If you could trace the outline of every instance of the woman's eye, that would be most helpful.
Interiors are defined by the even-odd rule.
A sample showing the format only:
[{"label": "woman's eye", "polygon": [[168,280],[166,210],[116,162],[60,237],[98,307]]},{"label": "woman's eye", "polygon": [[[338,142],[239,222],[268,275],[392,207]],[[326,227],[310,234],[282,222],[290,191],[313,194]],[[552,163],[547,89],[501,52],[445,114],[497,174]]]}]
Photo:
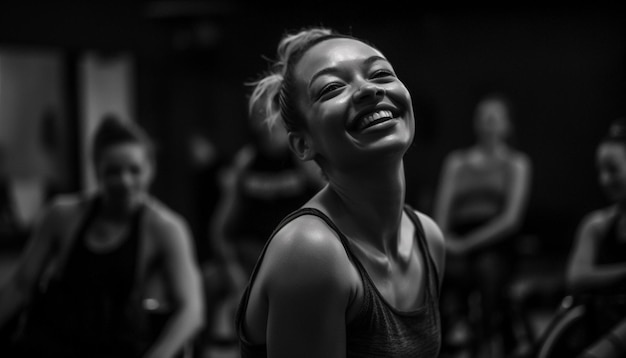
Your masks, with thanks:
[{"label": "woman's eye", "polygon": [[374,72],[371,77],[374,78],[391,77],[395,76],[394,73],[388,70],[378,70]]},{"label": "woman's eye", "polygon": [[318,94],[318,98],[320,98],[340,88],[341,88],[341,84],[337,83],[332,83],[328,84],[321,89]]}]

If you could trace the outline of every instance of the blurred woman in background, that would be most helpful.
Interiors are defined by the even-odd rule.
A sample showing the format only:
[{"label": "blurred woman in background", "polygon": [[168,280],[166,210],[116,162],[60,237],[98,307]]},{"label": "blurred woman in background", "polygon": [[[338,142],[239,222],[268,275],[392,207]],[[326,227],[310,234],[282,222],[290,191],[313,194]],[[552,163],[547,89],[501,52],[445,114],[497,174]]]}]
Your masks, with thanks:
[{"label": "blurred woman in background", "polygon": [[586,338],[573,338],[590,344],[579,356],[586,358],[614,358],[626,356],[626,119],[620,118],[612,123],[605,138],[599,143],[596,153],[596,160],[599,183],[612,204],[587,214],[580,224],[568,265],[566,279],[570,292],[581,297],[588,312],[588,320],[585,325]]},{"label": "blurred woman in background", "polygon": [[[99,189],[94,193],[83,193],[56,198],[43,212],[34,228],[32,236],[14,273],[0,292],[0,326],[22,308],[26,309],[26,319],[18,338],[16,352],[17,357],[173,357],[192,339],[203,323],[203,308],[201,280],[187,223],[183,218],[148,193],[154,174],[154,148],[146,133],[133,123],[108,116],[100,124],[93,139],[92,160]],[[153,335],[144,331],[150,329],[142,304],[153,276],[163,280],[165,295],[171,302],[171,313],[160,331]]]},{"label": "blurred woman in background", "polygon": [[216,327],[208,327],[211,338],[220,341],[236,338],[232,323],[237,303],[261,251],[273,230],[283,217],[300,207],[323,186],[324,180],[316,163],[300,161],[290,150],[286,130],[281,126],[273,126],[268,121],[268,114],[264,104],[276,89],[257,85],[248,99],[248,117],[251,134],[251,141],[237,152],[231,165],[225,169],[220,177],[220,197],[210,221],[210,234],[211,246],[218,265],[205,265],[204,269],[209,311],[206,320]]},{"label": "blurred woman in background", "polygon": [[[453,151],[445,158],[435,205],[434,217],[444,233],[448,257],[447,269],[442,292],[442,313],[444,317],[444,350],[451,348],[466,348],[478,355],[481,345],[489,345],[507,326],[506,297],[508,284],[514,269],[515,253],[515,239],[522,226],[530,192],[531,176],[531,162],[526,154],[514,148],[507,142],[513,130],[510,103],[506,97],[495,93],[483,97],[476,106],[474,120],[476,143],[471,147]],[[469,327],[469,316],[477,312],[481,322],[478,327]],[[475,310],[470,312],[468,299],[482,303],[471,305]],[[510,350],[512,342],[505,342]]]}]

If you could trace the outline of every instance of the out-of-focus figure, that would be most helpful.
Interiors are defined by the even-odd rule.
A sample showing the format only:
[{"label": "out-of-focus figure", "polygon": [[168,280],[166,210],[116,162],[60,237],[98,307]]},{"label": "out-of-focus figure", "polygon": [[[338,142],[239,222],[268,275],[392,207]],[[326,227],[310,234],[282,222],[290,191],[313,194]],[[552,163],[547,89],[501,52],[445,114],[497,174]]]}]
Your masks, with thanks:
[{"label": "out-of-focus figure", "polygon": [[[131,122],[126,122],[108,115],[102,121],[93,138],[92,160],[98,185],[96,192],[59,196],[46,206],[34,226],[32,235],[15,271],[0,291],[0,327],[21,310],[25,309],[25,318],[20,332],[16,332],[15,356],[21,357],[173,357],[184,349],[203,324],[202,282],[194,251],[192,240],[186,220],[148,193],[154,174],[154,150],[151,141],[143,130]],[[153,278],[159,280],[170,305],[168,315],[157,332],[148,332],[153,328],[143,304]],[[155,301],[146,301],[150,305],[156,305]]]},{"label": "out-of-focus figure", "polygon": [[442,294],[442,308],[444,340],[443,352],[465,350],[475,355],[482,351],[489,350],[494,340],[504,340],[505,350],[513,348],[512,337],[505,333],[509,327],[506,296],[508,284],[515,268],[515,240],[522,227],[530,191],[531,179],[531,161],[526,154],[512,147],[508,141],[513,129],[510,104],[507,98],[500,94],[490,94],[480,99],[475,110],[474,124],[476,144],[470,147],[453,151],[446,157],[440,179],[440,186],[436,197],[434,218],[444,232],[448,256]]},{"label": "out-of-focus figure", "polygon": [[[208,266],[204,276],[208,287],[208,304],[214,312],[209,314],[208,320],[212,322],[226,320],[226,325],[232,325],[235,307],[263,247],[280,220],[292,211],[296,210],[315,194],[325,183],[318,166],[312,162],[304,162],[295,157],[288,145],[287,133],[284,127],[277,125],[271,126],[267,121],[265,98],[270,91],[264,87],[255,87],[263,89],[252,92],[249,99],[248,118],[253,140],[237,152],[231,165],[224,170],[220,176],[221,196],[213,212],[210,224],[210,236],[212,251],[218,262],[217,266]],[[221,339],[235,339],[234,327],[230,327],[228,332],[218,328],[208,333]],[[216,309],[227,315],[217,316]]]},{"label": "out-of-focus figure", "polygon": [[11,194],[11,190],[9,178],[5,168],[5,157],[4,148],[0,145],[0,245],[3,245],[11,243],[14,236],[18,236],[21,231],[18,219],[16,215],[13,198]]},{"label": "out-of-focus figure", "polygon": [[586,358],[614,358],[626,356],[626,119],[620,118],[612,123],[607,134],[600,142],[596,151],[596,161],[599,183],[610,202],[608,206],[590,212],[580,222],[566,272],[566,283],[570,295],[564,299],[564,305],[547,330],[536,355],[544,358],[564,356]]}]

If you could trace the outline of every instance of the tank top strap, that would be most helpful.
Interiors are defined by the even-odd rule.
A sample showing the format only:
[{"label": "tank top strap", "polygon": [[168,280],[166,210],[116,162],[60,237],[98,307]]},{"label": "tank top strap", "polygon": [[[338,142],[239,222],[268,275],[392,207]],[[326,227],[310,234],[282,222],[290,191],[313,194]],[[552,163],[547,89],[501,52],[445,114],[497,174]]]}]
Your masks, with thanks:
[{"label": "tank top strap", "polygon": [[55,269],[53,276],[57,278],[61,276],[65,270],[68,259],[81,243],[90,224],[93,220],[101,204],[101,199],[99,195],[91,197],[84,197],[85,205],[85,210],[78,223],[74,232],[70,234],[69,240],[59,247],[58,265]]},{"label": "tank top strap", "polygon": [[74,234],[74,238],[73,242],[76,242],[84,238],[86,232],[91,222],[95,217],[101,205],[102,200],[99,195],[91,198],[87,198],[88,201],[85,215],[84,214],[82,218],[77,230]]},{"label": "tank top strap", "polygon": [[405,204],[405,211],[415,226],[416,231],[415,236],[417,240],[425,263],[429,290],[432,288],[431,297],[439,297],[439,273],[436,267],[435,261],[429,248],[424,228],[422,223],[415,211],[409,204]]}]

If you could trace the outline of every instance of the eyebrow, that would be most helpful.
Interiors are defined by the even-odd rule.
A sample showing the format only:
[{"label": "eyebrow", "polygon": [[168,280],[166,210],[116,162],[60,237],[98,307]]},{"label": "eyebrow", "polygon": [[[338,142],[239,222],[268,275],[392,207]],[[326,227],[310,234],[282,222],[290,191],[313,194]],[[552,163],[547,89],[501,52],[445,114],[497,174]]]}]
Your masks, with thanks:
[{"label": "eyebrow", "polygon": [[[337,71],[337,67],[332,66],[334,67],[331,67],[325,68],[314,74],[309,82],[309,83],[308,87],[312,86],[311,85],[317,78],[326,74],[333,73]],[[374,55],[374,56],[369,57],[364,61],[364,65],[369,65],[377,61],[384,61],[388,63],[390,62],[387,59],[383,57],[378,55]]]}]

